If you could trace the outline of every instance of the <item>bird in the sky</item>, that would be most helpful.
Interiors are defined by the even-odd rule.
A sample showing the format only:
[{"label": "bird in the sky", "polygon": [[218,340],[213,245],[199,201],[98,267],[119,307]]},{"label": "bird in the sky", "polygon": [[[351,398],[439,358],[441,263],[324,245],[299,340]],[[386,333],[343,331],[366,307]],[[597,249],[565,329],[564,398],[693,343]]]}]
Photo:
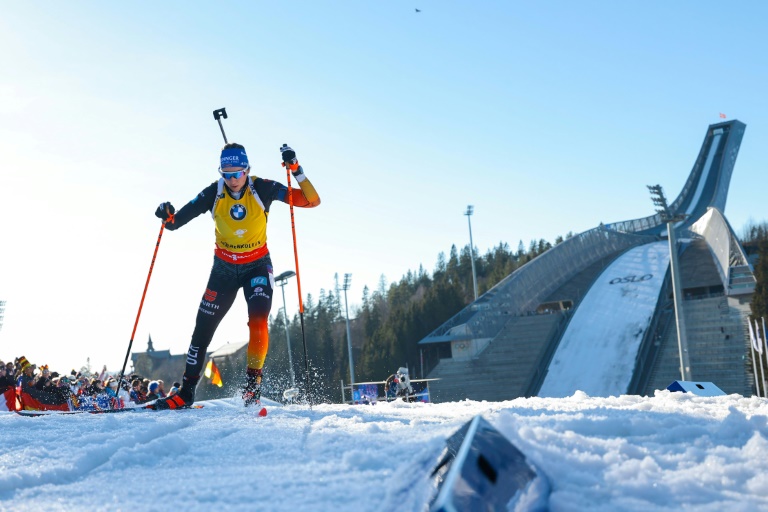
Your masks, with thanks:
[{"label": "bird in the sky", "polygon": [[420,9],[416,8],[415,7],[415,12],[418,13],[422,12],[421,11]]}]

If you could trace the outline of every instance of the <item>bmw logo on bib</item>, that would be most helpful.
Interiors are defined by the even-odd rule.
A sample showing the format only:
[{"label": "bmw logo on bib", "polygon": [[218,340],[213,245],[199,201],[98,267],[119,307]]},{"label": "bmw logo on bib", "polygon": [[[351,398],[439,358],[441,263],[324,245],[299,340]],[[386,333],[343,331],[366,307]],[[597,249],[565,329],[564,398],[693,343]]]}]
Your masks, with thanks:
[{"label": "bmw logo on bib", "polygon": [[238,221],[244,219],[246,215],[246,208],[241,204],[236,204],[230,208],[230,214],[233,219]]}]

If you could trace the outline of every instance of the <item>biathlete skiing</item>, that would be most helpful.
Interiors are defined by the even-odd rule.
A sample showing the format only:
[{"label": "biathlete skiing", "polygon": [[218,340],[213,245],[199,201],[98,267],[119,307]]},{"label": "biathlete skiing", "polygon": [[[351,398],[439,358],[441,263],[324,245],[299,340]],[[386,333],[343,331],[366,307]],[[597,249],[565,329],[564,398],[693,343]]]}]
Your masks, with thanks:
[{"label": "biathlete skiing", "polygon": [[300,189],[290,189],[281,183],[250,175],[251,169],[245,149],[241,144],[227,143],[221,151],[219,171],[221,178],[208,186],[177,212],[170,202],[163,202],[154,214],[164,221],[168,230],[176,230],[205,212],[211,213],[215,224],[215,250],[213,264],[205,292],[199,306],[195,326],[187,355],[182,385],[177,394],[154,402],[154,409],[175,409],[188,407],[194,403],[195,391],[202,370],[207,349],[219,324],[232,305],[241,287],[247,302],[249,337],[245,383],[241,391],[245,406],[260,405],[262,371],[268,351],[268,318],[271,307],[274,284],[273,269],[267,245],[267,222],[271,204],[276,200],[299,207],[311,208],[320,204],[319,196],[296,159],[296,152],[285,144],[280,149],[284,166],[288,167],[299,184]]}]

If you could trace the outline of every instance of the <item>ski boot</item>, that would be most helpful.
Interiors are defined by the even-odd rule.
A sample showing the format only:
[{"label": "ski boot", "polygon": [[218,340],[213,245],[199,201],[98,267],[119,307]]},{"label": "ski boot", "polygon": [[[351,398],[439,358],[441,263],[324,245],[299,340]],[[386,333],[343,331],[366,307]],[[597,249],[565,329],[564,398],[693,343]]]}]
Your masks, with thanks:
[{"label": "ski boot", "polygon": [[246,407],[255,406],[260,407],[260,396],[262,376],[262,369],[252,369],[248,368],[246,378],[246,383],[243,390],[242,395],[243,402]]},{"label": "ski boot", "polygon": [[157,400],[147,408],[158,410],[162,410],[188,408],[194,403],[196,386],[200,377],[188,377],[185,375],[182,380],[182,386],[176,394],[163,398]]}]

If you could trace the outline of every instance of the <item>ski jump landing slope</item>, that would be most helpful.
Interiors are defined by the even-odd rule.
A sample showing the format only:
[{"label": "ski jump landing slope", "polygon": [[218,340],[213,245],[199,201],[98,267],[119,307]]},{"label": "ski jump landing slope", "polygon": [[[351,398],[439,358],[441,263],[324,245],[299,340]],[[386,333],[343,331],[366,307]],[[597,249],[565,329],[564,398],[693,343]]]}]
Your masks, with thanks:
[{"label": "ski jump landing slope", "polygon": [[577,391],[582,391],[591,396],[617,396],[626,393],[635,367],[635,359],[644,334],[653,316],[669,264],[669,249],[666,240],[647,244],[629,250],[610,265],[594,283],[575,312],[552,360],[538,396],[543,397],[564,397],[573,395]]}]

